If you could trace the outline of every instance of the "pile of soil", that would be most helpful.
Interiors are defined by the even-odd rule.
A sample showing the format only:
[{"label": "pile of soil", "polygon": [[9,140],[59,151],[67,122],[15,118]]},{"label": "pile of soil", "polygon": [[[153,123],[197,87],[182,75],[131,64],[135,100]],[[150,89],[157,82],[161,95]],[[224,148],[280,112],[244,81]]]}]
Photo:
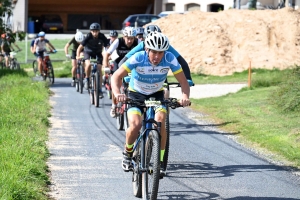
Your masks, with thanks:
[{"label": "pile of soil", "polygon": [[277,10],[236,10],[232,9],[215,13],[195,11],[184,14],[171,14],[152,23],[160,27],[163,33],[167,35],[173,47],[185,58],[189,65],[192,72],[213,75],[227,75],[248,69],[251,60],[251,68],[260,68],[271,69],[275,68],[284,69],[300,63],[300,30],[299,26],[300,20],[300,11],[288,8]]}]

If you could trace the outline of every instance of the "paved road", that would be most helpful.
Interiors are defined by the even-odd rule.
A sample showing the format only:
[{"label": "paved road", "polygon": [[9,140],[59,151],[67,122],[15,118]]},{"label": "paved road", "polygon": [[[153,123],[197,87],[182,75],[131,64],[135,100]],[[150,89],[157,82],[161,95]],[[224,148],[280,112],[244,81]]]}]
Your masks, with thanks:
[{"label": "paved road", "polygon": [[[231,200],[293,200],[300,199],[300,180],[296,175],[282,167],[271,164],[248,150],[237,144],[232,140],[211,128],[215,125],[207,126],[188,118],[194,116],[192,111],[182,108],[171,111],[171,140],[170,161],[168,175],[160,183],[158,199],[183,199],[206,200],[218,200],[222,199]],[[87,199],[94,200],[98,199],[121,200],[130,200],[135,199],[132,194],[131,174],[123,172],[121,168],[121,154],[124,143],[124,131],[118,131],[115,127],[115,120],[109,117],[110,101],[105,97],[101,102],[100,108],[96,108],[89,103],[89,98],[86,91],[82,94],[76,93],[74,88],[70,87],[70,79],[57,79],[55,84],[51,88],[54,94],[50,98],[53,109],[51,119],[52,127],[49,133],[49,148],[51,155],[48,163],[51,171],[52,183],[50,195],[56,199],[76,199],[80,200]]]}]

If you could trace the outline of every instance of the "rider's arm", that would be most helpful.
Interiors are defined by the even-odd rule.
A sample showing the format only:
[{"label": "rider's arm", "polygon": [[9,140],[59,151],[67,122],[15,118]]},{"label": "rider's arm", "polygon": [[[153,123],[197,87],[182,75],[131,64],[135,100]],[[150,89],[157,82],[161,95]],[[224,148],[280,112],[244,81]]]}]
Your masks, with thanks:
[{"label": "rider's arm", "polygon": [[51,48],[51,50],[55,51],[55,49],[53,45],[49,42],[48,43],[48,44]]},{"label": "rider's arm", "polygon": [[108,60],[109,56],[113,53],[114,50],[116,50],[119,44],[119,39],[116,39],[110,46],[104,54],[103,61],[103,66],[107,67],[108,66],[109,66]]},{"label": "rider's arm", "polygon": [[176,74],[174,74],[174,76],[180,84],[182,93],[182,99],[189,99],[190,91],[190,87],[184,74],[182,70],[181,72],[180,72]]},{"label": "rider's arm", "polygon": [[65,45],[64,50],[66,57],[68,54],[68,49],[70,45],[69,42]]},{"label": "rider's arm", "polygon": [[80,44],[77,49],[76,54],[77,59],[79,56],[80,58],[80,53],[81,53],[84,47],[82,44]]},{"label": "rider's arm", "polygon": [[19,51],[21,51],[20,47],[14,42],[13,45],[17,48],[18,48]]},{"label": "rider's arm", "polygon": [[170,51],[177,59],[182,68],[187,79],[192,80],[189,67],[188,64],[184,58],[170,45],[168,51]]},{"label": "rider's arm", "polygon": [[125,62],[127,61],[125,60],[129,59],[125,56],[124,57],[118,64],[118,67],[122,67],[120,66]]},{"label": "rider's arm", "polygon": [[120,67],[119,69],[115,71],[111,78],[111,84],[112,90],[116,98],[120,94],[121,94],[120,90],[122,82],[118,80],[120,80],[121,79],[129,73],[125,70],[125,68],[124,67]]}]

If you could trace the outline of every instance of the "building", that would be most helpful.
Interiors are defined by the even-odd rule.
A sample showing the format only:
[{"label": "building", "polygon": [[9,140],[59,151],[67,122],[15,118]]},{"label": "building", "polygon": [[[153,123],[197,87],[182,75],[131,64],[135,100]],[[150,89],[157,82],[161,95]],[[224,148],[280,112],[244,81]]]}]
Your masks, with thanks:
[{"label": "building", "polygon": [[[121,25],[124,19],[130,14],[151,13],[158,14],[163,11],[177,11],[182,12],[196,10],[200,10],[204,12],[217,12],[220,10],[226,10],[231,8],[238,7],[235,2],[239,2],[239,0],[141,0],[108,0],[56,0],[46,1],[44,0],[13,0],[13,17],[4,20],[8,25],[9,23],[14,31],[18,30],[27,32],[28,20],[38,19],[43,14],[58,14],[62,19],[65,32],[72,32],[79,28],[80,29],[87,29],[92,22],[96,22],[100,23],[103,29],[121,29]],[[264,6],[272,6],[276,7],[281,0],[259,0],[259,5]],[[291,5],[297,8],[300,4],[300,0],[289,0]],[[241,0],[241,6],[245,6],[249,0]],[[35,32],[39,31],[37,27]]]}]

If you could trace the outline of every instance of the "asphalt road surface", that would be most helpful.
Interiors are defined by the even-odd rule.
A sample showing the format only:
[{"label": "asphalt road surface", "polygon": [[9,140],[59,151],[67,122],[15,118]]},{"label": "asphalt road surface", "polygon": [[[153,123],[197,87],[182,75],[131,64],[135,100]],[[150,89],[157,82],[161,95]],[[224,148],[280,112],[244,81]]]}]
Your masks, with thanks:
[{"label": "asphalt road surface", "polygon": [[[293,200],[300,199],[300,178],[284,167],[274,165],[238,144],[224,134],[220,134],[213,126],[203,125],[189,118],[193,112],[187,108],[181,108],[171,111],[171,140],[170,155],[167,176],[160,181],[158,199],[229,200]],[[99,109],[89,103],[89,97],[85,89],[83,94],[78,93],[70,85],[70,79],[56,79],[55,84],[50,88],[53,93],[50,99],[53,108],[50,120],[52,124],[49,134],[48,146],[51,154],[48,163],[51,173],[51,191],[49,195],[56,199],[100,200],[131,200],[135,199],[132,192],[131,173],[122,172],[121,166],[122,152],[125,139],[125,133],[116,129],[116,120],[109,116],[111,102],[106,96],[101,100]]]}]

